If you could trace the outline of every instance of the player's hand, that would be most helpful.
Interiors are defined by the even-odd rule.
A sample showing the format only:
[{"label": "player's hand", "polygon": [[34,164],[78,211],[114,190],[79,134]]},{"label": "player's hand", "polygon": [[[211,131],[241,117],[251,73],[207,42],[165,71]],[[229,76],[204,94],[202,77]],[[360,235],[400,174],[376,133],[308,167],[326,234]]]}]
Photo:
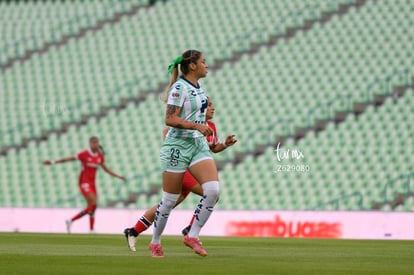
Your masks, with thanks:
[{"label": "player's hand", "polygon": [[43,165],[48,166],[48,165],[52,165],[53,164],[52,161],[48,160],[44,160],[46,161],[43,161]]},{"label": "player's hand", "polygon": [[197,130],[205,136],[208,136],[213,135],[213,130],[208,126],[204,124],[196,124],[195,129]]},{"label": "player's hand", "polygon": [[127,179],[125,177],[121,176],[117,177],[123,181],[126,181]]},{"label": "player's hand", "polygon": [[227,147],[234,145],[237,141],[237,139],[235,139],[235,135],[233,134],[234,135],[229,135],[226,139],[224,143]]}]

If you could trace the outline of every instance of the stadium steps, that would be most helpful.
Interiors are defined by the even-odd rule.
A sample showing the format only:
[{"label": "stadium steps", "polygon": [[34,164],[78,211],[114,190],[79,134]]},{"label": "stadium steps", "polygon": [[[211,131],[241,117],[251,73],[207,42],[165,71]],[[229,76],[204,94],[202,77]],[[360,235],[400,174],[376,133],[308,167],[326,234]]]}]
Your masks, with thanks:
[{"label": "stadium steps", "polygon": [[151,1],[145,5],[133,5],[129,10],[122,12],[116,12],[112,17],[105,19],[98,20],[98,21],[94,26],[80,28],[77,32],[70,34],[64,35],[60,40],[53,42],[44,42],[43,46],[39,48],[26,50],[24,55],[16,57],[9,58],[7,62],[3,64],[0,64],[0,71],[3,72],[13,67],[16,62],[26,62],[31,59],[33,55],[38,54],[43,54],[49,51],[50,47],[55,47],[59,48],[67,44],[69,40],[74,39],[78,40],[83,38],[89,32],[96,32],[102,29],[105,25],[110,24],[115,24],[119,22],[124,17],[129,17],[133,16],[138,13],[139,10],[143,9],[147,9],[154,5],[156,1]]},{"label": "stadium steps", "polygon": [[[414,173],[405,175],[401,175],[395,179],[391,180],[385,184],[382,193],[385,198],[381,201],[373,201],[369,210],[378,211],[386,210],[395,211],[400,207],[404,207],[407,202],[414,199],[414,192],[411,191],[410,186],[410,180],[414,179]],[[354,191],[354,192],[335,198],[330,199],[307,210],[317,210],[329,208],[335,210],[339,210],[339,206],[345,202],[352,200],[356,198],[357,205],[360,210],[368,210],[363,208],[362,203],[363,199],[363,195],[359,191]],[[400,192],[394,192],[391,200],[387,194],[388,189],[390,189],[391,185],[402,181],[406,186],[404,187],[408,190],[404,193]]]},{"label": "stadium steps", "polygon": [[109,207],[116,207],[117,205],[121,205],[124,207],[128,207],[128,205],[134,205],[137,203],[138,199],[143,197],[147,200],[154,196],[158,196],[162,187],[158,184],[151,184],[148,191],[134,192],[130,192],[128,193],[128,197],[124,199],[124,198],[116,200],[117,199],[112,199],[108,200],[106,206]]},{"label": "stadium steps", "polygon": [[[329,21],[334,15],[341,16],[347,13],[351,7],[360,8],[369,0],[356,0],[354,3],[340,4],[337,10],[327,12],[323,12],[320,18],[312,20],[306,20],[302,26],[287,29],[285,33],[280,35],[271,35],[266,42],[253,44],[249,49],[242,51],[237,51],[233,52],[231,57],[217,60],[209,69],[211,71],[215,71],[221,69],[224,63],[235,63],[239,61],[243,55],[256,55],[261,47],[273,47],[281,40],[285,40],[293,38],[298,31],[306,31],[312,28],[315,23],[323,24]],[[79,127],[86,124],[89,119],[93,118],[100,119],[107,116],[109,110],[113,110],[118,111],[126,108],[127,105],[131,102],[136,105],[137,105],[145,101],[148,95],[153,94],[159,94],[163,92],[167,84],[168,83],[160,83],[157,89],[144,91],[137,97],[122,99],[120,103],[111,107],[102,107],[98,113],[93,113],[88,115],[84,115],[80,121],[76,121],[64,123],[60,128],[48,131],[44,131],[40,137],[25,138],[21,144],[3,146],[0,151],[0,156],[6,156],[9,150],[13,148],[18,151],[27,147],[28,143],[33,140],[39,142],[47,140],[49,135],[53,133],[61,135],[67,132],[68,128],[72,125]],[[139,8],[148,8],[149,6],[138,7],[134,6],[129,12],[115,15],[114,18],[106,20],[105,23],[101,22],[102,27],[96,26],[94,31],[101,29],[107,23],[113,24],[119,21],[124,15],[129,16],[136,14]],[[73,38],[78,39],[84,36],[86,31],[81,34],[75,34]],[[43,52],[45,52],[49,49],[51,45],[44,47]],[[72,36],[63,42],[61,42],[63,46]],[[217,168],[221,169],[222,165],[220,162]],[[29,60],[32,53],[24,60]]]},{"label": "stadium steps", "polygon": [[[411,198],[414,198],[414,192],[411,192],[410,187],[410,182],[414,177],[414,173],[406,175],[402,175],[396,178],[389,181],[384,187],[382,192],[384,197],[382,201],[376,201],[372,202],[371,209],[374,210],[380,210],[387,207],[391,210],[396,210],[400,206],[404,206],[405,202]],[[402,193],[403,192],[395,192],[392,198],[389,198],[388,191],[391,187],[397,183],[402,183],[402,185],[405,185],[406,192]]]},{"label": "stadium steps", "polygon": [[338,10],[330,12],[323,12],[319,19],[311,20],[305,20],[304,24],[300,27],[290,28],[287,29],[285,34],[281,35],[271,35],[267,43],[253,44],[249,50],[243,51],[235,52],[232,58],[228,60],[218,60],[217,64],[212,68],[217,70],[221,68],[223,64],[228,62],[233,63],[239,61],[242,55],[247,54],[251,55],[255,54],[263,47],[271,47],[275,46],[277,42],[281,39],[290,39],[294,37],[297,32],[302,31],[307,31],[312,28],[315,23],[319,23],[323,24],[326,23],[335,15],[341,16],[347,13],[351,7],[359,8],[363,6],[368,0],[358,0],[354,3],[346,4],[340,4]]},{"label": "stadium steps", "polygon": [[[403,96],[407,89],[414,88],[414,77],[411,77],[410,85],[404,86],[394,86],[391,93],[387,95],[374,95],[373,99],[372,101],[363,103],[359,102],[353,102],[353,109],[348,112],[335,112],[335,114],[332,118],[323,120],[316,120],[314,124],[309,126],[308,128],[296,128],[296,131],[293,136],[277,136],[273,146],[279,143],[282,147],[286,140],[293,137],[296,142],[307,135],[306,134],[313,131],[317,133],[324,130],[326,126],[329,122],[333,122],[336,124],[343,122],[346,118],[347,115],[352,114],[358,115],[362,114],[365,110],[367,106],[372,105],[377,107],[382,105],[387,97],[391,97],[397,99],[402,96]],[[269,146],[270,145],[256,145],[254,150],[251,152],[240,152],[236,154],[235,158],[230,160],[220,161],[216,161],[217,168],[220,170],[228,163],[232,163],[236,165],[240,163],[248,156],[252,155],[256,157],[264,153]],[[388,80],[382,80],[385,82]]]},{"label": "stadium steps", "polygon": [[[414,205],[413,188],[414,179],[413,168],[410,161],[410,153],[413,147],[409,132],[412,127],[412,99],[414,99],[414,90],[406,87],[401,98],[391,93],[384,103],[377,106],[373,103],[360,115],[350,113],[344,122],[330,122],[328,127],[318,134],[310,133],[296,143],[292,137],[286,143],[287,148],[298,146],[311,150],[304,153],[306,157],[306,162],[292,160],[286,163],[298,165],[305,164],[311,164],[313,173],[281,173],[275,178],[274,170],[275,147],[269,145],[265,153],[257,157],[250,155],[238,165],[228,164],[220,175],[222,186],[222,197],[225,202],[224,209],[235,206],[245,208],[239,203],[248,201],[249,207],[259,206],[260,208],[294,210],[342,210],[351,211],[372,210],[372,202],[379,201],[387,202],[380,207],[381,211],[412,211]],[[249,192],[249,186],[254,186],[255,192]],[[393,91],[400,90],[404,90],[396,87]],[[267,188],[273,184],[273,188]],[[396,127],[401,124],[401,128]]]}]

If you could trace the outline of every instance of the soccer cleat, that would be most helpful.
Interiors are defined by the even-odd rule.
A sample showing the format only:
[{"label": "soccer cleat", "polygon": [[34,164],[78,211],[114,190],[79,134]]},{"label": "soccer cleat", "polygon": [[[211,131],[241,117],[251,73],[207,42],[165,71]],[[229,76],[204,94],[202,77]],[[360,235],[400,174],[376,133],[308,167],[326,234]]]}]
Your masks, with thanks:
[{"label": "soccer cleat", "polygon": [[197,238],[191,238],[187,236],[185,236],[183,242],[186,246],[187,246],[194,250],[193,251],[201,256],[207,256],[207,253],[202,246],[200,240]]},{"label": "soccer cleat", "polygon": [[137,240],[138,234],[135,230],[134,228],[127,228],[124,230],[124,234],[127,241],[128,247],[130,250],[135,252],[136,250],[135,245]]},{"label": "soccer cleat", "polygon": [[96,234],[95,229],[94,231],[93,229],[89,231],[89,234]]},{"label": "soccer cleat", "polygon": [[152,257],[159,258],[163,258],[164,256],[163,250],[161,245],[159,244],[155,244],[151,243],[149,246],[149,250],[151,251]]},{"label": "soccer cleat", "polygon": [[71,233],[71,228],[72,222],[73,221],[69,220],[64,221],[66,222],[66,227],[68,235],[69,234]]},{"label": "soccer cleat", "polygon": [[182,230],[182,235],[184,236],[188,235],[189,232],[191,228],[191,225],[189,225]]}]

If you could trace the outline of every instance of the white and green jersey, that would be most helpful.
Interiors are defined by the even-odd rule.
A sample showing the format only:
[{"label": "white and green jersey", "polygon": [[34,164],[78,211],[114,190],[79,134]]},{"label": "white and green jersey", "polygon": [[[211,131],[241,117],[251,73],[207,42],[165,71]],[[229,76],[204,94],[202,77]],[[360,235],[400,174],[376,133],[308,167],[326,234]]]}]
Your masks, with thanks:
[{"label": "white and green jersey", "polygon": [[[208,104],[208,100],[206,95],[200,84],[198,84],[198,88],[184,78],[180,77],[173,85],[169,93],[167,104],[177,106],[181,108],[179,116],[183,119],[189,121],[201,124],[206,124],[206,111]],[[167,135],[168,137],[183,138],[195,138],[204,136],[198,131],[194,130],[182,129],[170,127]]]}]

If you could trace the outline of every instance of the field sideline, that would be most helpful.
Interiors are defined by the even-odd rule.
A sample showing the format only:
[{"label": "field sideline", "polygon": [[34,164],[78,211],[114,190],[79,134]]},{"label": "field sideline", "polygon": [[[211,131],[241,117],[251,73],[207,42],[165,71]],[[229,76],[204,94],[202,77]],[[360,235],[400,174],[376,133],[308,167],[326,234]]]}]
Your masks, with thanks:
[{"label": "field sideline", "polygon": [[207,237],[201,238],[209,255],[204,258],[195,254],[181,243],[181,237],[164,237],[163,242],[165,259],[152,259],[147,248],[150,237],[145,235],[139,240],[137,252],[128,252],[123,235],[82,235],[11,233],[0,233],[0,274],[227,274],[377,274],[414,274],[414,241],[372,241],[308,239],[250,238]]}]

